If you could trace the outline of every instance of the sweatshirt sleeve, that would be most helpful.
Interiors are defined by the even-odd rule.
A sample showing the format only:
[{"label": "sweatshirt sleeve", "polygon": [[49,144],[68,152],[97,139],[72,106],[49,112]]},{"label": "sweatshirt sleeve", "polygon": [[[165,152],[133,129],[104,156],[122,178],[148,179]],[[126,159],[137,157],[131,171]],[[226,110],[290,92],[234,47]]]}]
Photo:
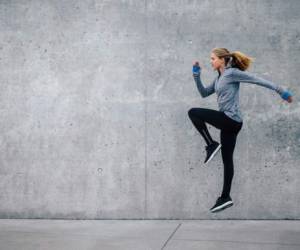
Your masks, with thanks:
[{"label": "sweatshirt sleeve", "polygon": [[215,78],[211,84],[207,87],[204,87],[201,81],[200,74],[199,75],[195,75],[193,76],[199,92],[203,98],[208,96],[214,93],[215,91],[215,82],[217,78]]},{"label": "sweatshirt sleeve", "polygon": [[257,76],[252,73],[247,72],[234,68],[232,71],[231,76],[233,81],[236,82],[245,82],[257,84],[257,85],[265,87],[275,91],[279,94],[281,95],[284,91],[284,89],[280,86],[270,81]]}]

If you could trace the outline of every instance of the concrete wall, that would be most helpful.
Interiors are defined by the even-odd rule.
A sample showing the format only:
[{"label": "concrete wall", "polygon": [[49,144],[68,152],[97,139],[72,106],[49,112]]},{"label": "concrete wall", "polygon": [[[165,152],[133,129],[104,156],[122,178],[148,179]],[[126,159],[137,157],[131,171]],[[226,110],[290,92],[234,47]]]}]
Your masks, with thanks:
[{"label": "concrete wall", "polygon": [[[190,219],[300,219],[300,150],[299,101],[300,1],[258,1],[179,0],[173,1],[130,0],[76,1],[2,1],[0,5],[1,38],[0,43],[0,117],[1,121],[0,148],[0,218],[83,218]],[[217,109],[216,94],[202,100],[191,75],[192,61],[198,58],[204,66],[201,80],[207,85],[217,75],[210,67],[210,50],[215,47],[225,47],[231,50],[239,50],[257,59],[249,71],[292,90],[295,95],[294,104],[284,105],[277,93],[252,84],[242,83],[240,95],[244,125],[238,137],[234,158],[235,170],[231,193],[235,206],[219,214],[209,214],[209,209],[220,194],[223,183],[223,166],[220,152],[208,166],[203,165],[205,143],[188,118],[187,111],[192,107],[204,107]],[[219,130],[209,126],[214,139],[219,139]]]}]

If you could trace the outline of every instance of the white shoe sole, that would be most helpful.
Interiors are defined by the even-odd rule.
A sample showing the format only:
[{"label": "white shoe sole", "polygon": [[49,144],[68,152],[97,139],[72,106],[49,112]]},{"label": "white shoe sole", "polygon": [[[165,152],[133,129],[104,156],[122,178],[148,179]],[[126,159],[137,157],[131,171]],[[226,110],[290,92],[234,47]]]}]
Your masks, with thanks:
[{"label": "white shoe sole", "polygon": [[226,208],[233,205],[233,202],[231,201],[229,201],[215,208],[210,210],[212,212],[216,212]]},{"label": "white shoe sole", "polygon": [[207,162],[204,163],[206,164],[212,160],[212,159],[220,149],[221,148],[221,144],[219,144],[215,151],[213,153],[207,161]]}]

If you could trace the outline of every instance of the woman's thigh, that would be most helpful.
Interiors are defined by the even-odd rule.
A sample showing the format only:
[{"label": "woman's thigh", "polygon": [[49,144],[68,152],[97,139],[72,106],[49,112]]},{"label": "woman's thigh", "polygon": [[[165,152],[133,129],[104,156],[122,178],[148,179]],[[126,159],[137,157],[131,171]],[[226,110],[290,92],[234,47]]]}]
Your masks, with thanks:
[{"label": "woman's thigh", "polygon": [[231,131],[232,129],[232,124],[230,124],[230,122],[223,112],[210,109],[202,108],[193,108],[189,110],[189,115],[194,119],[198,119],[211,125],[212,125],[218,129],[227,131]]}]

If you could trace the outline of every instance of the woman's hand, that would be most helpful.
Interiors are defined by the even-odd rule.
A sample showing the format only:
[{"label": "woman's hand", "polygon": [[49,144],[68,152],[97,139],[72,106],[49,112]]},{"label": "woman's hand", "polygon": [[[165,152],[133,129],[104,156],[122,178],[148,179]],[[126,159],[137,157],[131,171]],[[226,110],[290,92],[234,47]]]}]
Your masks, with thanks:
[{"label": "woman's hand", "polygon": [[201,72],[201,68],[198,61],[195,61],[193,65],[193,71],[192,69],[193,73],[193,76],[199,76]]},{"label": "woman's hand", "polygon": [[284,91],[281,95],[282,99],[283,99],[289,103],[293,102],[292,101],[292,93],[288,91]]},{"label": "woman's hand", "polygon": [[289,96],[287,101],[290,103],[292,102],[292,96]]}]

